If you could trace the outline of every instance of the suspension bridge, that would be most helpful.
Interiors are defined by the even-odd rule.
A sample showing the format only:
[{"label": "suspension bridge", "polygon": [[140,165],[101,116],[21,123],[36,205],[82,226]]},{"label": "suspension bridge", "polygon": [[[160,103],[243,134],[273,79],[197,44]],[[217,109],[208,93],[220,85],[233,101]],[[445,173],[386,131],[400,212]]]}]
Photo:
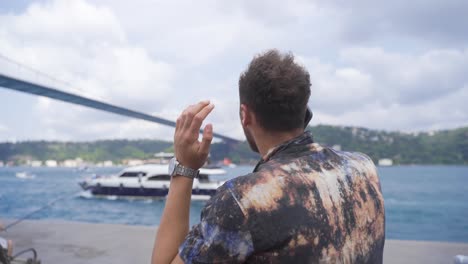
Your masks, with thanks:
[{"label": "suspension bridge", "polygon": [[[0,88],[8,89],[24,93],[51,98],[52,99],[83,106],[115,114],[128,117],[144,120],[166,126],[175,127],[176,123],[170,120],[141,112],[132,110],[121,106],[114,105],[110,103],[76,94],[62,89],[67,87],[67,90],[73,89],[72,85],[57,79],[50,75],[43,73],[0,54]],[[238,140],[215,132],[213,136],[228,143],[236,143],[240,141]],[[204,132],[200,129],[200,133]],[[73,90],[79,90],[75,88]]]}]

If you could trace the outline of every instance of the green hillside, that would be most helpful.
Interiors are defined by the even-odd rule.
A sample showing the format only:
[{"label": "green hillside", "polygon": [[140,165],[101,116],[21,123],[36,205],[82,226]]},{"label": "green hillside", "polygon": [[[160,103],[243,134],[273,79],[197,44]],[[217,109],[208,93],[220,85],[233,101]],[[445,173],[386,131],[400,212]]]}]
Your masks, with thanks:
[{"label": "green hillside", "polygon": [[91,142],[66,142],[44,141],[28,141],[16,143],[0,143],[0,161],[15,161],[19,162],[26,159],[43,161],[51,159],[61,161],[68,159],[73,159],[79,157],[87,161],[95,162],[109,160],[117,162],[127,158],[146,159],[152,157],[154,153],[161,151],[171,146],[173,143],[157,140],[102,140]]},{"label": "green hillside", "polygon": [[[398,132],[377,131],[364,128],[319,125],[309,128],[313,133],[315,141],[328,146],[340,146],[341,150],[362,152],[367,154],[376,162],[382,158],[390,158],[397,164],[468,164],[468,127],[434,132],[413,134]],[[119,162],[124,159],[134,158],[139,159],[149,159],[157,152],[170,150],[173,143],[156,140],[102,140],[91,142],[66,142],[44,141],[29,141],[14,143],[0,143],[0,161],[6,162],[12,161],[16,164],[20,164],[26,160],[39,160],[44,161],[50,159],[61,161],[79,157],[87,161],[94,162],[109,160]],[[216,143],[212,145],[211,154],[211,160],[216,161],[229,157],[236,163],[252,163],[258,160],[258,155],[249,150],[248,143],[244,142],[239,144]]]},{"label": "green hillside", "polygon": [[429,133],[407,134],[409,133],[379,131],[362,128],[350,127],[341,127],[320,125],[311,128],[315,141],[327,145],[340,145],[342,150],[355,151],[366,153],[375,161],[382,158],[391,158],[396,164],[468,164],[468,127],[450,130],[446,130]]}]

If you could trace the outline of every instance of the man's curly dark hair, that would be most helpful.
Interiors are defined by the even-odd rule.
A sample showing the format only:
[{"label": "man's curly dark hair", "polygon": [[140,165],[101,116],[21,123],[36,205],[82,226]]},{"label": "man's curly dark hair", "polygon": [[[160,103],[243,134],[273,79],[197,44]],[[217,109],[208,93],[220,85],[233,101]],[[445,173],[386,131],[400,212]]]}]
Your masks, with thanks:
[{"label": "man's curly dark hair", "polygon": [[281,53],[277,50],[273,49],[258,55],[251,61],[246,71],[241,74],[239,81],[239,91],[241,104],[245,104],[252,109],[263,128],[269,130],[282,132],[304,127],[304,119],[310,94],[310,89],[311,85],[309,73],[305,68],[294,61],[294,56],[290,53]]}]

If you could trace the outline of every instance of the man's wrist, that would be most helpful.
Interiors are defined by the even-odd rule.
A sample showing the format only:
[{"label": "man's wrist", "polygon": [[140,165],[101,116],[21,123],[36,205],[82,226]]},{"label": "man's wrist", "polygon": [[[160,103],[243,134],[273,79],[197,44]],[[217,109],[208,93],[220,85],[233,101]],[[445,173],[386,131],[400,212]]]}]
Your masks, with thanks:
[{"label": "man's wrist", "polygon": [[190,182],[190,184],[192,184],[194,180],[194,178],[188,177],[182,176],[184,175],[180,175],[174,174],[176,175],[171,176],[171,182],[177,181]]},{"label": "man's wrist", "polygon": [[196,161],[193,159],[180,159],[179,157],[175,156],[176,159],[178,163],[184,167],[189,168],[195,170],[199,170],[202,166],[197,165]]},{"label": "man's wrist", "polygon": [[193,179],[198,177],[199,173],[199,170],[193,169],[189,167],[187,167],[179,163],[174,172],[174,175],[178,175]]},{"label": "man's wrist", "polygon": [[199,173],[199,169],[194,169],[190,167],[183,165],[185,164],[180,162],[176,159],[174,158],[170,161],[169,168],[169,173],[172,177],[181,176],[193,179],[198,177]]},{"label": "man's wrist", "polygon": [[189,162],[181,162],[179,159],[178,161],[179,165],[184,166],[182,167],[188,168],[194,170],[198,170],[201,169],[196,166],[191,165]]}]

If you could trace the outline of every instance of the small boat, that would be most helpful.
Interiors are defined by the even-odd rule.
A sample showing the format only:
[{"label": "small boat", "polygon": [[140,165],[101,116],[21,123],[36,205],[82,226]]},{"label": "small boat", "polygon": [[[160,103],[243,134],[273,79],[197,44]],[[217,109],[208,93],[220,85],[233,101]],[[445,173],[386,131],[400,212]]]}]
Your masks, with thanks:
[{"label": "small boat", "polygon": [[[95,175],[85,179],[79,183],[83,190],[88,191],[94,196],[107,196],[130,197],[153,198],[165,198],[168,193],[171,178],[168,172],[168,164],[148,164],[144,165],[136,166],[126,168],[116,175],[110,176],[101,176]],[[192,193],[192,199],[197,200],[208,200],[225,181],[214,181],[209,177],[217,175],[223,175],[227,172],[223,169],[210,167],[212,168],[201,168],[200,173],[198,178],[194,179]]]},{"label": "small boat", "polygon": [[24,179],[34,179],[36,176],[35,175],[28,172],[17,172],[16,175],[17,178]]},{"label": "small boat", "polygon": [[75,171],[80,172],[90,172],[90,168],[86,166],[79,166],[81,167],[77,167],[75,170]]}]

